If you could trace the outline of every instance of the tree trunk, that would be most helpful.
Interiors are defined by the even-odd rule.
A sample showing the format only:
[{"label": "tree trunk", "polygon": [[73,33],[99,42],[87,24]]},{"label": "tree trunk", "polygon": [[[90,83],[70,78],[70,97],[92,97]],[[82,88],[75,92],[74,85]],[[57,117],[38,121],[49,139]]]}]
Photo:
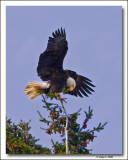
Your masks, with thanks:
[{"label": "tree trunk", "polygon": [[65,131],[65,138],[66,150],[66,154],[69,154],[69,150],[68,139],[68,116],[63,104],[63,99],[61,99],[62,108],[63,108],[66,118],[66,122]]},{"label": "tree trunk", "polygon": [[66,154],[69,154],[69,150],[68,141],[68,115],[66,114],[65,113],[66,117],[66,123],[65,132],[66,144]]}]

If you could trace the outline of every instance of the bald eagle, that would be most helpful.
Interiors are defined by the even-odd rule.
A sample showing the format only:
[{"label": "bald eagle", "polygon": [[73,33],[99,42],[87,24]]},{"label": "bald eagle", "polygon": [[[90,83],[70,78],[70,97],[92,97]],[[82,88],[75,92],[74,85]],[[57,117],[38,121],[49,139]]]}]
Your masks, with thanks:
[{"label": "bald eagle", "polygon": [[63,64],[64,58],[68,50],[68,43],[66,39],[66,35],[65,31],[66,30],[61,28],[52,33],[52,37],[49,37],[49,38],[46,50],[42,53],[40,55],[38,64],[37,69],[38,76],[42,79],[43,83],[32,82],[32,81],[27,85],[25,89],[26,95],[27,96],[31,99],[33,99],[40,95],[45,94],[47,94],[49,91],[53,93],[60,93],[62,92],[64,88],[69,89],[67,93],[68,94],[72,95],[77,97],[78,96],[83,98],[83,95],[87,97],[88,97],[88,94],[93,94],[90,92],[94,92],[95,91],[91,88],[96,86],[94,86],[91,82],[93,82],[91,80],[85,77],[80,75],[73,71],[69,70],[64,70],[63,68]]}]

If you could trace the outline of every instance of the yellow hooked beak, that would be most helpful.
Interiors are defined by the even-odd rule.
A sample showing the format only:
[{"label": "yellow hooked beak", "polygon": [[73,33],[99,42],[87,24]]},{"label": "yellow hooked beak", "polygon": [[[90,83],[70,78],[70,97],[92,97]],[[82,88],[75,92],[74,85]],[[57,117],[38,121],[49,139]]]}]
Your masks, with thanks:
[{"label": "yellow hooked beak", "polygon": [[73,91],[74,90],[74,86],[71,86],[70,89],[70,91]]}]

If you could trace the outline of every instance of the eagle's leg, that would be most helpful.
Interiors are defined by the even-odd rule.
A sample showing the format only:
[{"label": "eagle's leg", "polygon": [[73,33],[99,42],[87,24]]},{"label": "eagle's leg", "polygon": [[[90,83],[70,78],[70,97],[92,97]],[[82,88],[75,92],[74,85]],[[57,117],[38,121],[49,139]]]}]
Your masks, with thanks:
[{"label": "eagle's leg", "polygon": [[64,100],[68,98],[61,98],[60,93],[59,95],[59,92],[57,96],[58,100],[63,101],[66,103],[68,103]]}]

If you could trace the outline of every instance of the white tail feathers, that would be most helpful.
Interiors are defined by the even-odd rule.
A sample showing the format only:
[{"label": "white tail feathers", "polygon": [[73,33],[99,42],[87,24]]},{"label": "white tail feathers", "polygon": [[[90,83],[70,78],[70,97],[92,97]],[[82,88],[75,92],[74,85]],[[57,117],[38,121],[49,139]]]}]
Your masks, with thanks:
[{"label": "white tail feathers", "polygon": [[29,82],[25,89],[25,92],[27,93],[25,93],[27,97],[29,97],[31,100],[35,98],[44,93],[44,89],[48,87],[48,83],[46,87],[46,83],[45,81],[45,85],[42,83],[33,82]]}]

